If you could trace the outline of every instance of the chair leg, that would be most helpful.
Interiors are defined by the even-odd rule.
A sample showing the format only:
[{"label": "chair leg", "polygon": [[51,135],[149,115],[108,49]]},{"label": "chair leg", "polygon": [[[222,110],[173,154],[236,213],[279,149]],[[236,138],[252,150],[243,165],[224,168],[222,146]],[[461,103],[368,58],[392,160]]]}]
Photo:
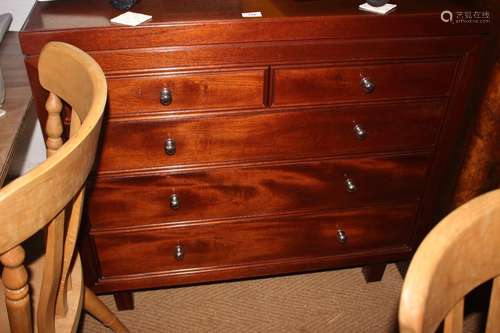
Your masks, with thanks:
[{"label": "chair leg", "polygon": [[101,322],[106,326],[110,328],[117,333],[129,333],[129,331],[120,321],[113,312],[111,312],[107,306],[89,289],[85,287],[84,296],[84,309]]}]

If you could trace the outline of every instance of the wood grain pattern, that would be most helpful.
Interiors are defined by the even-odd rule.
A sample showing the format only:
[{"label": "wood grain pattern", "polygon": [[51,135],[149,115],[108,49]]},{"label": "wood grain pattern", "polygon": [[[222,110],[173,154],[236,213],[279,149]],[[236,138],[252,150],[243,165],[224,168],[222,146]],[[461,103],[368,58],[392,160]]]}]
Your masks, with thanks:
[{"label": "wood grain pattern", "polygon": [[[94,188],[89,190],[91,195],[88,202],[90,228],[98,230],[121,227],[133,227],[173,222],[273,214],[294,211],[313,211],[323,209],[337,209],[359,207],[392,202],[414,201],[419,199],[424,186],[430,156],[425,154],[385,158],[370,158],[327,160],[314,162],[256,166],[241,168],[225,168],[119,179],[100,180],[95,183]],[[179,197],[180,205],[179,209],[171,209],[169,197],[175,193]],[[356,184],[357,190],[351,193],[346,190],[346,175]]]},{"label": "wood grain pattern", "polygon": [[[112,99],[104,127],[104,139],[95,173],[95,191],[89,193],[91,226],[87,225],[82,248],[89,282],[98,292],[122,292],[126,290],[223,280],[358,265],[369,265],[407,258],[425,233],[438,221],[456,176],[452,168],[459,165],[463,151],[461,143],[472,123],[488,65],[487,54],[491,49],[492,24],[448,24],[438,18],[444,7],[452,11],[481,10],[481,2],[429,1],[407,0],[393,14],[381,16],[360,12],[353,0],[326,1],[258,0],[225,1],[214,3],[198,0],[167,2],[161,0],[141,1],[134,10],[153,14],[153,20],[137,27],[110,25],[109,18],[117,14],[107,3],[96,0],[37,3],[20,37],[37,105],[44,99],[44,92],[37,84],[37,58],[42,45],[49,40],[69,41],[89,52],[104,69],[110,83]],[[102,271],[122,261],[102,240],[98,252],[94,238],[114,233],[146,235],[178,225],[189,231],[195,221],[204,227],[219,222],[237,230],[258,219],[269,221],[293,214],[315,214],[332,210],[332,214],[340,214],[350,206],[353,214],[360,214],[361,205],[376,205],[369,209],[385,210],[403,202],[418,208],[415,219],[391,246],[365,248],[336,255],[322,256],[319,252],[310,256],[272,261],[260,260],[234,265],[220,263],[181,275],[151,267],[151,272],[137,270],[135,274],[104,276]],[[337,195],[337,188],[326,171],[315,163],[331,164],[334,158],[344,161],[374,160],[370,165],[356,166],[372,184],[358,202]],[[158,90],[164,79],[179,82],[183,98],[179,101],[174,93],[171,108],[158,105]],[[370,75],[377,86],[368,97],[359,87],[360,74]],[[182,191],[180,208],[173,215],[168,206],[168,198],[174,189]],[[241,11],[263,10],[264,18],[242,20]],[[164,141],[169,138],[176,140],[176,154],[165,156]],[[353,130],[355,123],[366,128],[367,138],[358,141]],[[299,249],[283,248],[283,253],[310,252],[305,243],[298,243]],[[389,163],[384,157],[400,160],[414,155],[413,164]],[[250,90],[235,89],[239,82],[250,83]],[[243,73],[260,73],[250,80],[239,75]],[[141,100],[133,85],[143,85]],[[107,262],[101,262],[100,250],[107,251]],[[304,223],[297,233],[305,235],[308,226]],[[395,184],[382,183],[388,173]],[[401,184],[407,177],[411,177],[405,190]],[[212,83],[218,88],[208,94]],[[114,250],[120,246],[110,240]],[[261,180],[271,180],[267,186]]]},{"label": "wood grain pattern", "polygon": [[[115,122],[109,121],[104,131],[103,146],[98,159],[97,167],[99,172],[159,168],[170,168],[201,164],[256,160],[266,160],[335,155],[351,153],[395,151],[405,149],[428,149],[435,143],[444,109],[441,101],[394,103],[384,105],[348,106],[319,110],[299,110],[276,112],[256,112],[251,114],[211,117],[190,117],[177,119],[161,118]],[[176,140],[176,155],[168,156],[164,150],[164,141],[169,138]],[[353,129],[356,123],[368,132],[365,140],[358,140]]]},{"label": "wood grain pattern", "polygon": [[[212,72],[191,72],[185,73],[169,72],[159,73],[152,76],[137,76],[121,78],[113,78],[108,81],[110,91],[109,96],[110,117],[114,116],[161,111],[224,108],[259,108],[264,106],[264,99],[265,69],[246,69]],[[172,102],[168,105],[161,105],[160,100],[160,92],[164,87],[170,90],[172,97]]]},{"label": "wood grain pattern", "polygon": [[[388,247],[396,248],[404,246],[411,236],[411,226],[414,222],[415,214],[415,206],[396,206],[389,208],[377,208],[352,211],[318,213],[313,215],[232,223],[217,223],[195,226],[182,226],[123,233],[97,233],[93,234],[104,277],[161,272],[196,276],[196,272],[221,266],[234,266],[269,261],[278,262],[299,258],[314,260],[314,258],[352,254],[358,251]],[[174,250],[176,245],[181,245],[185,251],[184,259],[179,261],[174,258]],[[347,234],[347,241],[342,244],[337,241],[337,232],[340,228]],[[115,253],[121,253],[120,258],[116,257]]]},{"label": "wood grain pattern", "polygon": [[[451,62],[422,63],[376,64],[371,65],[365,64],[349,67],[324,66],[318,67],[291,67],[275,68],[272,72],[272,107],[280,106],[325,104],[342,101],[368,101],[380,99],[410,98],[432,96],[444,96],[448,94],[455,69],[457,63]],[[368,94],[362,87],[360,82],[362,78],[369,78],[375,85],[375,90]]]}]

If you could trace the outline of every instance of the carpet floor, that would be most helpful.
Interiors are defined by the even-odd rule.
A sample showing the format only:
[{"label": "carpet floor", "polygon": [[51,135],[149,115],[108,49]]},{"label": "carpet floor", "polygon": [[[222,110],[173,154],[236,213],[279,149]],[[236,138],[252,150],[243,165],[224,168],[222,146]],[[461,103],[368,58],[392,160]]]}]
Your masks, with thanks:
[{"label": "carpet floor", "polygon": [[[397,314],[399,298],[403,280],[396,266],[392,264],[387,267],[382,281],[366,284],[360,268],[346,269],[314,273],[185,287],[135,292],[135,310],[116,312],[125,325],[133,332],[177,332],[186,333],[197,332],[237,333],[274,332],[300,333],[333,332],[348,333],[353,332],[382,333],[397,332]],[[84,314],[81,323],[81,333],[108,332],[109,331],[88,314]],[[465,332],[469,333],[476,332],[481,318],[477,313],[466,317]],[[100,298],[115,312],[116,308],[112,296],[106,295]]]}]

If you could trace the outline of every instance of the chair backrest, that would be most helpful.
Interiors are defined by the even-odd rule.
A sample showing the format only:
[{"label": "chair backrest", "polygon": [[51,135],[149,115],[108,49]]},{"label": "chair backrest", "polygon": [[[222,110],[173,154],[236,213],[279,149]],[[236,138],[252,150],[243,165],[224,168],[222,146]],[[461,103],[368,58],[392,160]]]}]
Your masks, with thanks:
[{"label": "chair backrest", "polygon": [[[49,113],[46,126],[48,159],[25,175],[15,180],[0,190],[0,261],[4,266],[2,281],[5,287],[6,303],[11,329],[16,332],[32,332],[31,315],[27,272],[23,264],[25,255],[21,243],[39,231],[46,230],[46,248],[42,283],[38,302],[37,327],[39,332],[54,332],[55,315],[63,316],[67,310],[66,299],[66,288],[70,266],[75,257],[75,245],[80,222],[83,199],[84,186],[94,161],[107,94],[107,86],[104,74],[96,62],[84,52],[68,44],[57,42],[49,42],[40,54],[38,66],[40,84],[50,93],[45,107]],[[63,144],[62,136],[63,126],[61,118],[62,101],[66,102],[71,108],[70,138]]]},{"label": "chair backrest", "polygon": [[486,333],[500,332],[500,190],[496,190],[480,196],[459,207],[442,220],[427,236],[417,250],[412,260],[404,282],[400,303],[399,316],[400,329],[401,333],[434,332],[444,319],[445,333],[462,332],[463,320],[464,296],[472,290],[487,281],[493,279],[493,283],[487,320]]}]

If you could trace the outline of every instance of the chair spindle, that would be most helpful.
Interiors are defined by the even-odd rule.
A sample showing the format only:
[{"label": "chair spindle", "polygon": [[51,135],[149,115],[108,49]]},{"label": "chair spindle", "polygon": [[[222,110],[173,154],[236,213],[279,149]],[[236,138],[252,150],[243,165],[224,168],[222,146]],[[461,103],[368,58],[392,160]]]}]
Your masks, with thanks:
[{"label": "chair spindle", "polygon": [[25,252],[21,245],[18,245],[0,256],[0,262],[4,267],[2,274],[2,280],[5,290],[5,299],[11,331],[13,332],[26,333],[32,333],[31,306],[30,297],[29,293],[28,276],[27,270],[23,264],[25,257]]},{"label": "chair spindle", "polygon": [[48,97],[45,105],[48,112],[48,117],[46,123],[46,130],[47,138],[46,142],[47,148],[47,157],[52,156],[63,144],[62,136],[63,130],[63,125],[61,117],[62,105],[60,98],[51,92]]}]

